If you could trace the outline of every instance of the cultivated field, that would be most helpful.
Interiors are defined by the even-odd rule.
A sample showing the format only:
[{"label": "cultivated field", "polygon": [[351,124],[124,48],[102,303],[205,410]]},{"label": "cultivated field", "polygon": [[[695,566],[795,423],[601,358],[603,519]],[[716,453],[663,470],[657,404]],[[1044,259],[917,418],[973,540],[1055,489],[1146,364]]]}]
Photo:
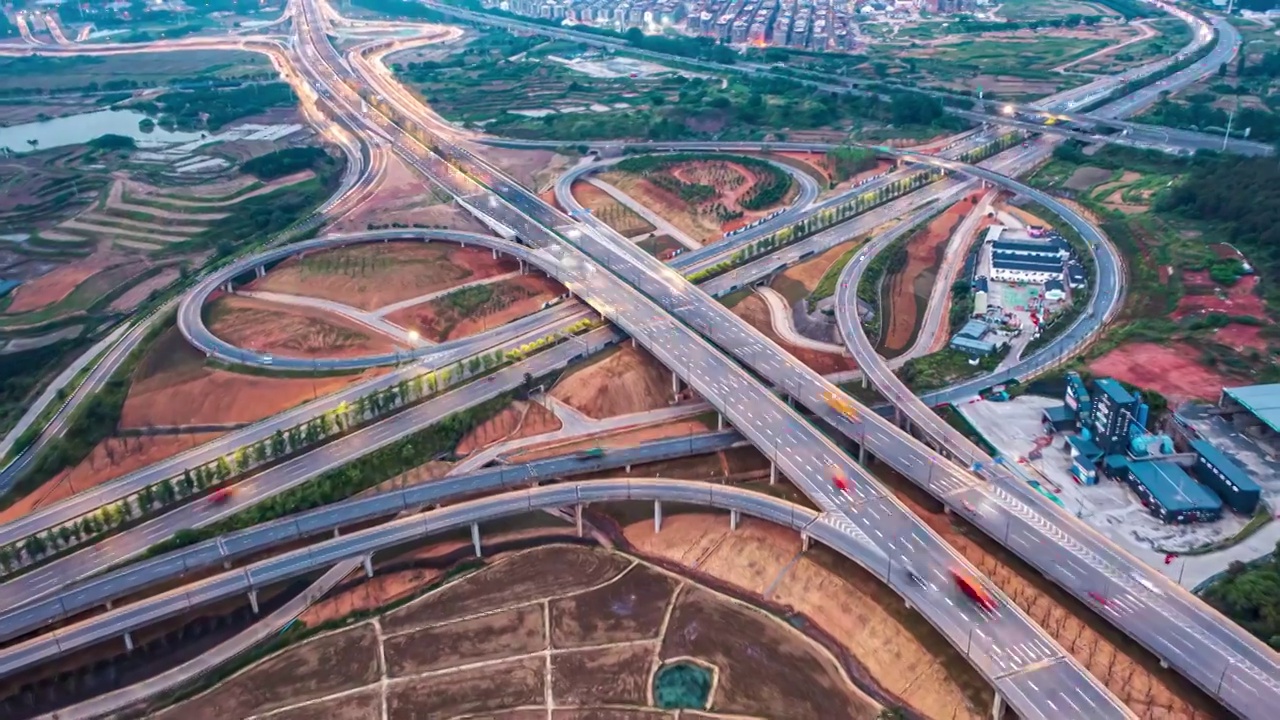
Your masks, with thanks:
[{"label": "cultivated field", "polygon": [[212,368],[206,365],[204,356],[192,348],[174,328],[158,339],[137,367],[122,411],[120,424],[121,428],[180,427],[198,425],[249,423],[277,413],[309,399],[327,394],[359,379],[384,372],[379,370],[367,371],[365,375],[309,378],[281,378],[243,374]]},{"label": "cultivated field", "polygon": [[588,182],[580,181],[573,184],[571,190],[576,199],[595,216],[621,234],[630,238],[651,233],[656,229],[650,223],[602,189]]},{"label": "cultivated field", "polygon": [[575,546],[554,545],[505,555],[478,570],[372,620],[312,639],[267,658],[200,696],[155,715],[160,720],[248,717],[272,711],[274,717],[356,717],[385,702],[388,719],[477,717],[544,720],[553,706],[555,719],[659,718],[654,675],[665,661],[695,662],[712,681],[703,706],[717,717],[734,716],[827,720],[836,717],[858,720],[874,718],[877,705],[859,691],[828,651],[779,619],[680,577],[615,552]]},{"label": "cultivated field", "polygon": [[382,335],[362,327],[336,314],[317,309],[305,308],[253,298],[231,295],[214,299],[205,309],[209,329],[218,337],[236,346],[250,351],[305,358],[339,358],[391,352],[401,348]]},{"label": "cultivated field", "polygon": [[467,337],[495,328],[536,312],[546,304],[567,291],[552,279],[533,273],[489,284],[463,288],[422,304],[401,309],[386,315],[386,319],[398,325],[419,332],[423,338],[436,342]]},{"label": "cultivated field", "polygon": [[272,268],[266,275],[247,286],[251,290],[320,298],[367,310],[373,310],[467,283],[518,270],[518,264],[507,257],[494,259],[488,249],[472,247],[464,248],[450,243],[396,242],[358,244],[291,258]]},{"label": "cultivated field", "polygon": [[703,243],[719,240],[724,233],[742,226],[785,204],[795,193],[791,179],[783,174],[776,182],[786,182],[790,188],[764,207],[744,206],[748,199],[771,179],[765,175],[782,171],[750,168],[729,158],[720,159],[708,158],[675,162],[640,172],[620,168],[601,175],[601,179],[643,204],[692,238]]},{"label": "cultivated field", "polygon": [[[989,712],[990,690],[980,676],[922,618],[904,606],[899,597],[853,563],[819,547],[801,555],[799,537],[789,530],[748,519],[732,533],[723,515],[684,513],[665,518],[661,533],[653,533],[653,522],[637,522],[626,527],[626,536],[643,554],[672,561],[803,616],[806,622],[832,638],[854,658],[864,682],[875,686],[927,718],[981,718]],[[762,629],[750,625],[727,632],[745,642],[754,641]],[[789,717],[785,711],[767,717]]]}]

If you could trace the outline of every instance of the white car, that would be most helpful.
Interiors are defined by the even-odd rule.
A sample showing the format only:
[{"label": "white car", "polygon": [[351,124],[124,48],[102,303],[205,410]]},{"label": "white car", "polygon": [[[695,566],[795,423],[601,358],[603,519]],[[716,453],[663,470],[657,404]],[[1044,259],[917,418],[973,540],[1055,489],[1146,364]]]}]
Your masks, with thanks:
[{"label": "white car", "polygon": [[1163,595],[1162,591],[1156,587],[1155,583],[1143,576],[1137,573],[1133,573],[1132,578],[1148,590],[1158,595]]}]

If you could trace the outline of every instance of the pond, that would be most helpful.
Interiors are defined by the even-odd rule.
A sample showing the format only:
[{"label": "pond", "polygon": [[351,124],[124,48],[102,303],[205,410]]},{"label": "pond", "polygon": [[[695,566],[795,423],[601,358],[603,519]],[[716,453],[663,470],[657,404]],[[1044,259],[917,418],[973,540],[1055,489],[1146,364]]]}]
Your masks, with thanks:
[{"label": "pond", "polygon": [[663,709],[682,709],[703,710],[707,708],[712,684],[712,674],[708,669],[692,662],[677,661],[665,665],[658,670],[654,679],[654,696],[656,706]]},{"label": "pond", "polygon": [[[133,137],[141,147],[182,143],[200,139],[200,132],[169,131],[157,126],[151,132],[144,132],[139,127],[139,122],[147,116],[143,113],[132,110],[103,110],[93,112],[0,128],[0,148],[7,147],[14,153],[18,153],[83,143],[105,134],[113,134]],[[38,143],[34,148],[31,144],[32,139]]]}]

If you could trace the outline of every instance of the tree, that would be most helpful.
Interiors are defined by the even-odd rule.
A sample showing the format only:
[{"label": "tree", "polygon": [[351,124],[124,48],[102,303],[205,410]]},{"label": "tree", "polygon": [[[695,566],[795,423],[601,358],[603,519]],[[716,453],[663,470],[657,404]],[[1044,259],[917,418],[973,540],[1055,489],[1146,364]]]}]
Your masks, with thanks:
[{"label": "tree", "polygon": [[130,519],[133,515],[133,508],[127,499],[123,499],[115,506],[122,522]]},{"label": "tree", "polygon": [[216,462],[215,471],[215,476],[218,481],[223,481],[231,477],[231,469],[230,465],[225,457],[219,457]]},{"label": "tree", "polygon": [[284,455],[286,451],[286,442],[282,430],[276,430],[271,439],[273,457],[279,457]]},{"label": "tree", "polygon": [[33,560],[38,559],[44,555],[46,551],[46,547],[43,541],[37,535],[33,535],[26,538],[23,543],[23,549],[27,556]]},{"label": "tree", "polygon": [[906,720],[906,715],[903,709],[897,706],[890,706],[882,709],[877,716],[877,720]]},{"label": "tree", "polygon": [[10,571],[16,562],[11,546],[0,547],[0,567],[6,572]]},{"label": "tree", "polygon": [[70,529],[66,524],[58,528],[58,537],[61,543],[64,547],[70,545],[72,540],[72,533]]},{"label": "tree", "polygon": [[196,483],[194,477],[189,469],[184,469],[180,482],[181,487],[185,496],[194,493],[196,487]]},{"label": "tree", "polygon": [[154,487],[149,485],[143,488],[138,494],[138,500],[140,507],[144,513],[152,508],[156,501]]}]

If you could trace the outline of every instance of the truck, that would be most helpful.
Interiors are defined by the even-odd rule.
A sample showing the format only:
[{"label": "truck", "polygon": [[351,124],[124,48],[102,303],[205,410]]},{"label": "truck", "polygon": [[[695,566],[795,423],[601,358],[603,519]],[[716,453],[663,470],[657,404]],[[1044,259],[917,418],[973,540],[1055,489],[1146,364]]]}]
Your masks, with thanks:
[{"label": "truck", "polygon": [[997,603],[994,597],[980,584],[965,572],[954,568],[951,573],[958,588],[965,595],[981,608],[992,613],[997,607]]},{"label": "truck", "polygon": [[843,416],[850,420],[857,420],[857,413],[852,403],[844,395],[829,391],[824,391],[823,396],[824,401]]},{"label": "truck", "polygon": [[580,460],[588,460],[599,459],[605,455],[605,450],[599,446],[578,452],[575,457]]}]

